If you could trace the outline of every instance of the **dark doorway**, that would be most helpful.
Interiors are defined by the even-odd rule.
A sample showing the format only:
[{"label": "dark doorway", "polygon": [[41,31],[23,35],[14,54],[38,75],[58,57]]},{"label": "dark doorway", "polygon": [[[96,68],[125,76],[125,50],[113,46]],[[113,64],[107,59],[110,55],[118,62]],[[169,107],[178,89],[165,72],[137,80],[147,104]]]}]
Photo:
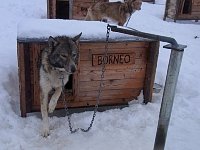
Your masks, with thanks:
[{"label": "dark doorway", "polygon": [[190,14],[191,12],[192,1],[190,0],[184,0],[183,3],[183,8],[182,6],[183,10],[182,8],[182,14]]},{"label": "dark doorway", "polygon": [[69,1],[67,0],[57,0],[56,3],[56,18],[61,19],[69,19]]},{"label": "dark doorway", "polygon": [[69,79],[65,86],[65,94],[67,97],[72,96],[73,96],[73,75],[71,75],[73,74],[69,75]]}]

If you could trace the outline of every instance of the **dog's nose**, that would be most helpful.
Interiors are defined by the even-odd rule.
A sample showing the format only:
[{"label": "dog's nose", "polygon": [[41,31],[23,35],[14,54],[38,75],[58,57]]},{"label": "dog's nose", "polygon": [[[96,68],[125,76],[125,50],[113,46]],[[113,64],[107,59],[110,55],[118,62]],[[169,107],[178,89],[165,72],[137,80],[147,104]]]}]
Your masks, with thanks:
[{"label": "dog's nose", "polygon": [[74,66],[75,65],[71,66],[71,71],[73,74],[76,70],[76,67]]}]

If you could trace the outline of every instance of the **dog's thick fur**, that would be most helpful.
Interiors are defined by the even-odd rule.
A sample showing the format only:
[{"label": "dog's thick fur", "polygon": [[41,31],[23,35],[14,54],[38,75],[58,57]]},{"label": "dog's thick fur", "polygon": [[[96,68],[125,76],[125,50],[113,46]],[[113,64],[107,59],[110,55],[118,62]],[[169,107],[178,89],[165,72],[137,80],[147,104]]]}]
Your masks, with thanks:
[{"label": "dog's thick fur", "polygon": [[88,11],[85,20],[90,21],[96,21],[111,20],[117,22],[118,25],[123,26],[126,21],[127,21],[128,17],[137,10],[141,10],[142,0],[128,0],[123,3],[124,2],[104,2],[100,1],[94,4],[88,8]]},{"label": "dog's thick fur", "polygon": [[[51,113],[53,112],[55,108],[62,91],[62,80],[60,79],[63,75],[64,79],[64,83],[65,85],[68,81],[69,75],[75,72],[76,70],[76,64],[78,52],[77,42],[81,36],[81,32],[80,34],[74,37],[75,38],[71,38],[64,36],[56,37],[54,38],[50,36],[48,40],[48,47],[47,47],[42,51],[41,55],[40,76],[40,95],[41,111],[43,123],[43,129],[42,134],[45,138],[46,137],[50,134],[49,129],[48,112]],[[48,101],[49,92],[51,91],[54,90],[54,92],[49,102]]]}]

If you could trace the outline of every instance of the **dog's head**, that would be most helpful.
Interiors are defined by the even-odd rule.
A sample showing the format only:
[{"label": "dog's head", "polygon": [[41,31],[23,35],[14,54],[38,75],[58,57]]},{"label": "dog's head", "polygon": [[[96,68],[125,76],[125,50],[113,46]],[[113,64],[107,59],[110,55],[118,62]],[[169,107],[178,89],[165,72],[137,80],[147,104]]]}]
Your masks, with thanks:
[{"label": "dog's head", "polygon": [[141,10],[142,0],[127,0],[126,3],[128,8],[130,12],[132,12],[136,10]]},{"label": "dog's head", "polygon": [[76,67],[78,56],[78,47],[77,43],[82,33],[80,33],[80,34],[72,38],[64,36],[59,36],[54,38],[50,36],[48,40],[49,48],[49,52],[48,59],[51,66],[61,71],[65,71],[69,73],[70,74],[75,72],[77,67]]}]

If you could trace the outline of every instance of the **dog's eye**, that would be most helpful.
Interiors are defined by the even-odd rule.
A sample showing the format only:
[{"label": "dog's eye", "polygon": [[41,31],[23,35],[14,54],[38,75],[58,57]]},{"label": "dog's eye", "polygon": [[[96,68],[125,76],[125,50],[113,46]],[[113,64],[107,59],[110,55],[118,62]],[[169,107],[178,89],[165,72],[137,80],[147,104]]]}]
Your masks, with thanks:
[{"label": "dog's eye", "polygon": [[76,54],[75,53],[71,55],[73,56],[71,57],[76,58]]},{"label": "dog's eye", "polygon": [[61,54],[61,57],[66,58],[68,56]]}]

